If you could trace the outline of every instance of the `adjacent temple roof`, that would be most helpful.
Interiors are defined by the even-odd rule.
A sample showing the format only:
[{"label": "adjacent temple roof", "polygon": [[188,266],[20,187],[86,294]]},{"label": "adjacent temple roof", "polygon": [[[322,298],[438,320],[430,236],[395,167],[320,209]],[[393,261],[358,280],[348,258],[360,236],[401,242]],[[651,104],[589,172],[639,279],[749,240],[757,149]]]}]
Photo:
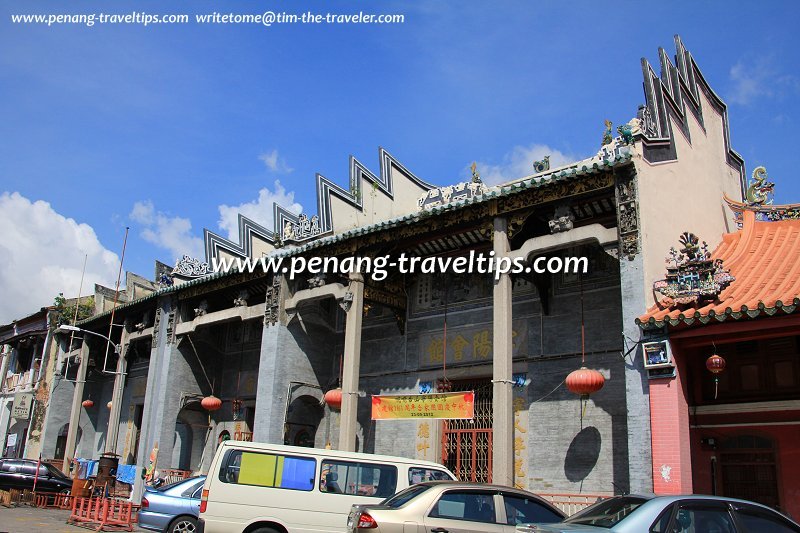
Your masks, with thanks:
[{"label": "adjacent temple roof", "polygon": [[724,235],[721,243],[710,255],[711,261],[722,260],[722,264],[734,279],[718,295],[714,300],[682,306],[667,297],[635,321],[646,329],[685,324],[719,322],[774,315],[779,312],[787,314],[796,312],[800,303],[800,204],[784,206],[751,206],[725,198],[736,215],[741,227],[738,231]]}]

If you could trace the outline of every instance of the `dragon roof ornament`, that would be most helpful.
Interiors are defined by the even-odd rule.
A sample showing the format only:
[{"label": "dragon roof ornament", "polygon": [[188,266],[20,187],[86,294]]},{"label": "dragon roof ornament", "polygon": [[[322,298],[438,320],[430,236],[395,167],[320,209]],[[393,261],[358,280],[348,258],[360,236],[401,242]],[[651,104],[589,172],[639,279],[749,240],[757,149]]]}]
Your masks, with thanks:
[{"label": "dragon roof ornament", "polygon": [[728,270],[723,268],[723,261],[719,259],[712,259],[705,241],[701,244],[697,236],[692,233],[684,232],[679,238],[682,247],[679,251],[672,247],[666,259],[667,267],[667,273],[665,279],[656,281],[653,286],[653,290],[665,296],[658,304],[663,308],[671,308],[683,305],[690,305],[699,306],[704,302],[715,300],[722,290],[735,280]]},{"label": "dragon roof ornament", "polygon": [[724,199],[733,212],[738,228],[743,228],[743,213],[747,211],[754,212],[756,221],[767,222],[775,222],[785,220],[800,220],[800,204],[793,204],[773,205],[773,198],[775,183],[767,181],[767,173],[765,167],[759,166],[754,169],[752,177],[746,190],[744,202],[734,200],[725,195]]}]

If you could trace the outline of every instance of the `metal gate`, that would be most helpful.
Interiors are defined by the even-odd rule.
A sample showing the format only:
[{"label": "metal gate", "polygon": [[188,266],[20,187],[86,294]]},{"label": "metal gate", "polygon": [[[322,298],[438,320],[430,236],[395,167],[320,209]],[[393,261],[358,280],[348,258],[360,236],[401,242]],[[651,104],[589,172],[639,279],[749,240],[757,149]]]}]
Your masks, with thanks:
[{"label": "metal gate", "polygon": [[445,387],[440,383],[439,390],[460,391],[475,391],[474,410],[475,415],[473,420],[444,420],[442,435],[442,461],[461,481],[488,483],[492,482],[492,397],[493,393],[490,379],[482,380],[447,382]]},{"label": "metal gate", "polygon": [[777,479],[777,468],[773,442],[767,438],[755,436],[739,436],[728,439],[722,443],[720,460],[722,472],[723,495],[758,502],[777,509],[779,502]]}]

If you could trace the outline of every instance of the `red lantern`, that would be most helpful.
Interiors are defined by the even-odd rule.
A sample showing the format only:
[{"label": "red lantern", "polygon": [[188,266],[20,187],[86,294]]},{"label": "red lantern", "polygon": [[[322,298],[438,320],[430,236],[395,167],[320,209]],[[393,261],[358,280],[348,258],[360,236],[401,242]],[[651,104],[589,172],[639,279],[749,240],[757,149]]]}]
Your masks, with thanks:
[{"label": "red lantern", "polygon": [[87,409],[91,408],[94,406],[94,402],[90,399],[89,399],[82,401],[82,406]]},{"label": "red lantern", "polygon": [[341,408],[342,400],[342,391],[341,387],[336,389],[332,389],[326,392],[324,396],[324,401],[330,408],[339,410]]},{"label": "red lantern", "polygon": [[215,411],[221,408],[222,404],[222,400],[216,397],[212,393],[212,395],[206,397],[201,400],[201,406],[208,411]]},{"label": "red lantern", "polygon": [[716,354],[712,354],[706,361],[706,368],[714,374],[718,374],[725,370],[726,362],[724,358]]},{"label": "red lantern", "polygon": [[572,392],[580,395],[585,399],[592,393],[599,391],[604,385],[605,379],[601,373],[595,370],[583,367],[572,372],[567,376],[566,381],[567,388]]}]

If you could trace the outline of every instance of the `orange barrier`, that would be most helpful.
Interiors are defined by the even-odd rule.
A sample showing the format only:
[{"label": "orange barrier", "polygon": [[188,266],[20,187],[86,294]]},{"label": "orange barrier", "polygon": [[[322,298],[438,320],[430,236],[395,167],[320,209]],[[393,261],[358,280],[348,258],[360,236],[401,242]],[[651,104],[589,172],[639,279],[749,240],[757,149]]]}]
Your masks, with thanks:
[{"label": "orange barrier", "polygon": [[67,522],[71,524],[89,528],[98,531],[125,531],[132,532],[138,507],[127,501],[110,498],[77,498],[73,498],[71,514]]}]

